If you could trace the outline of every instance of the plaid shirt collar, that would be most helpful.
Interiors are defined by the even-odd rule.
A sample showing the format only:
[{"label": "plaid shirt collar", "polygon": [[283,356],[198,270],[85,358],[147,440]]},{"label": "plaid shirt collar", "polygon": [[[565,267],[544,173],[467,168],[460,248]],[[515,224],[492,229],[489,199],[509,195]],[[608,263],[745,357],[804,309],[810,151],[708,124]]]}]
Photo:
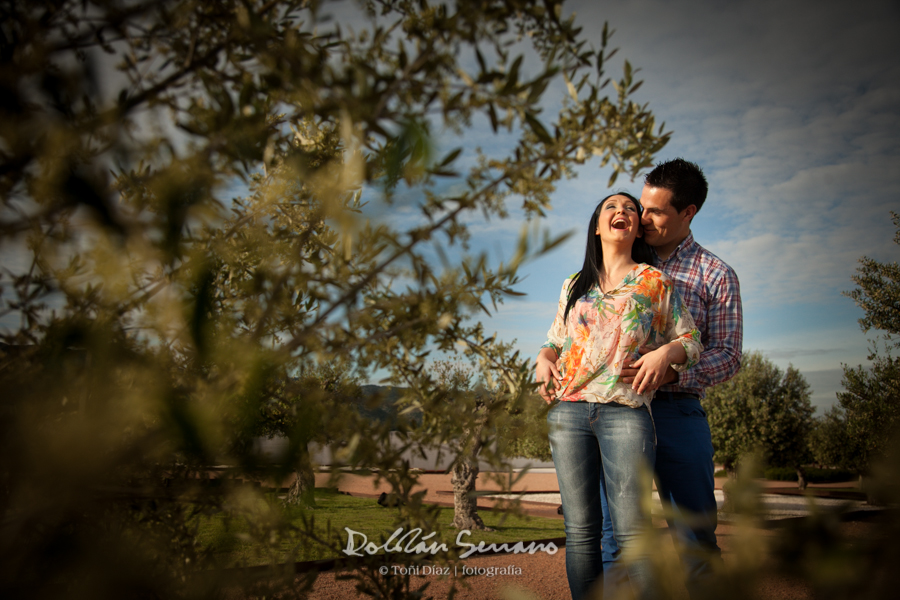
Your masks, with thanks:
[{"label": "plaid shirt collar", "polygon": [[657,260],[657,266],[662,269],[662,265],[664,265],[674,261],[682,252],[686,255],[691,251],[696,244],[694,240],[692,232],[689,231],[688,235],[676,248],[667,259],[661,259],[657,253],[655,248],[652,248],[654,254]]}]

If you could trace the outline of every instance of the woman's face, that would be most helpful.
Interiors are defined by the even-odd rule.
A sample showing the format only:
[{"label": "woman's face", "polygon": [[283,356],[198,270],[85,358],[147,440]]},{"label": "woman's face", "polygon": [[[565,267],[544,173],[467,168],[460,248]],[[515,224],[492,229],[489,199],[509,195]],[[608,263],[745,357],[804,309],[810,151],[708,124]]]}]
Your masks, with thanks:
[{"label": "woman's face", "polygon": [[600,236],[602,241],[619,242],[627,242],[633,244],[635,238],[640,236],[640,214],[636,205],[631,199],[621,195],[615,195],[605,200],[601,206],[598,215],[596,234]]}]

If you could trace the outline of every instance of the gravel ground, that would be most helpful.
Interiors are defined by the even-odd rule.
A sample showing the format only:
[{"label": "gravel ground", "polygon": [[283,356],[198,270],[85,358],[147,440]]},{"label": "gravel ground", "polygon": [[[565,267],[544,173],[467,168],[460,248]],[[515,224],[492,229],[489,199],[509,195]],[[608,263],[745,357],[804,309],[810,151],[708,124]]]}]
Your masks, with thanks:
[{"label": "gravel ground", "polygon": [[[570,598],[565,572],[565,547],[554,554],[539,552],[534,554],[474,555],[464,560],[447,576],[424,572],[412,578],[413,588],[429,583],[425,593],[436,598],[447,598],[453,580],[458,584],[457,598],[476,600],[528,599],[565,600]],[[523,508],[531,515],[562,518],[555,513],[559,502],[557,482],[553,472],[527,473],[513,488],[515,492],[525,492],[529,501],[522,503]],[[782,577],[773,576],[757,582],[757,595],[762,600],[803,600],[812,598],[811,591],[802,584]],[[310,598],[317,600],[347,600],[358,596],[354,581],[340,580],[336,571],[321,572]],[[453,503],[448,474],[428,474],[421,475],[420,488],[426,490],[425,501],[447,504]],[[805,498],[766,494],[764,499],[773,519],[804,514]],[[388,491],[385,485],[378,485],[372,477],[344,475],[338,485],[339,490],[360,496],[376,497],[381,491]],[[740,537],[736,527],[728,523],[720,523],[717,533],[726,563],[736,553]],[[483,476],[479,478],[478,490],[485,491],[500,488]],[[846,523],[844,527],[863,529],[861,535],[871,533],[863,523]],[[671,550],[671,539],[664,534],[659,540]],[[326,485],[327,474],[317,476],[317,485]],[[846,501],[826,500],[821,505],[846,503]],[[682,598],[688,598],[683,588],[675,592]],[[486,499],[478,505],[490,506],[491,501]],[[759,531],[762,536],[772,535],[770,531]]]}]

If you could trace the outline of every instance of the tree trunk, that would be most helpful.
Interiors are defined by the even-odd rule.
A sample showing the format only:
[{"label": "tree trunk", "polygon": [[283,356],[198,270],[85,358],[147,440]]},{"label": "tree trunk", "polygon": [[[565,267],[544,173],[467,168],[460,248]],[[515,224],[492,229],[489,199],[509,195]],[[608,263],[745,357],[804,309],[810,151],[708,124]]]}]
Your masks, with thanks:
[{"label": "tree trunk", "polygon": [[460,530],[474,530],[493,531],[493,529],[486,526],[477,512],[477,499],[474,493],[476,489],[476,482],[479,471],[478,458],[483,442],[481,435],[484,425],[483,419],[479,419],[471,438],[472,444],[470,448],[466,448],[453,467],[451,482],[453,486],[454,498],[454,519],[452,525]]},{"label": "tree trunk", "polygon": [[800,490],[806,490],[808,483],[806,477],[805,469],[798,465],[795,469],[798,477],[798,486]]},{"label": "tree trunk", "polygon": [[291,505],[298,505],[311,508],[316,506],[314,497],[315,481],[315,476],[308,451],[305,447],[300,450],[298,465],[295,471],[295,478],[288,492],[285,503]]},{"label": "tree trunk", "polygon": [[477,502],[475,494],[476,480],[479,473],[477,458],[470,455],[459,461],[453,468],[451,482],[453,486],[454,498],[454,519],[452,525],[459,530],[476,530],[493,531],[485,525],[477,512]]}]

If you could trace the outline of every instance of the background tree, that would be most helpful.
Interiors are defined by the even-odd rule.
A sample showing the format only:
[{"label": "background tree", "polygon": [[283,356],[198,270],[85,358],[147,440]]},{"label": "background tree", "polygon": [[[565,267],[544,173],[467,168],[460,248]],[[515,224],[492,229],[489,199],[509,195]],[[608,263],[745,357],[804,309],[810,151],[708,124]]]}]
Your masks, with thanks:
[{"label": "background tree", "polygon": [[834,467],[848,469],[860,472],[861,465],[858,460],[861,455],[856,445],[862,441],[849,435],[847,426],[846,417],[841,406],[837,405],[826,411],[824,415],[816,419],[810,437],[810,450],[816,463],[825,467]]},{"label": "background tree", "polygon": [[758,429],[761,407],[760,396],[777,387],[780,374],[775,366],[758,352],[745,352],[742,357],[741,369],[733,379],[709,389],[702,404],[706,411],[715,450],[714,460],[723,466],[730,477],[734,477],[738,464],[742,457],[756,450],[762,444]]},{"label": "background tree", "polygon": [[[246,490],[223,496],[205,494],[201,481],[212,464],[232,464],[226,476],[247,476],[257,464],[243,440],[267,418],[266,404],[279,399],[279,384],[309,365],[337,362],[362,373],[383,372],[391,385],[422,381],[420,399],[434,398],[423,371],[429,351],[456,349],[482,362],[513,400],[529,385],[530,365],[484,333],[477,317],[515,290],[518,265],[560,241],[541,234],[525,235],[509,261],[494,266],[468,246],[468,224],[472,218],[503,218],[514,201],[532,218],[549,208],[554,183],[594,155],[619,174],[637,175],[667,141],[649,111],[628,97],[638,85],[628,62],[613,91],[606,87],[607,31],[593,49],[557,1],[463,0],[452,5],[374,0],[365,3],[264,0],[62,0],[55,2],[0,1],[0,242],[9,255],[1,281],[2,316],[20,322],[3,336],[0,474],[0,509],[5,523],[17,523],[0,540],[1,585],[16,595],[118,597],[135,593],[156,597],[215,596],[230,582],[192,578],[192,570],[216,567],[194,536],[195,511],[220,512],[247,505]],[[376,466],[407,499],[413,484],[382,424],[327,421],[325,436],[343,441],[346,464]],[[441,128],[447,139],[483,122],[510,139],[508,154],[489,156],[467,148],[439,148],[432,133]],[[316,534],[275,519],[258,530],[261,543],[279,545],[286,531],[317,544]],[[405,583],[364,570],[371,592],[390,597]],[[553,84],[570,92],[557,113],[549,117],[544,91]],[[312,409],[314,394],[299,394],[297,408]],[[411,501],[402,517],[416,523]]]},{"label": "background tree", "polygon": [[845,390],[837,394],[840,406],[845,436],[853,441],[847,448],[853,452],[842,461],[843,465],[855,470],[862,476],[868,475],[873,464],[884,458],[900,423],[900,359],[873,354],[871,368],[844,366],[842,385]]},{"label": "background tree", "polygon": [[[882,263],[864,256],[852,279],[859,287],[847,293],[866,313],[858,322],[865,333],[872,329],[883,331],[886,349],[881,354],[875,348],[869,357],[872,362],[871,368],[845,366],[842,384],[845,390],[837,394],[841,410],[834,413],[829,419],[841,422],[850,441],[841,464],[857,471],[861,477],[870,473],[873,464],[884,458],[900,422],[900,358],[891,357],[891,350],[896,349],[899,343],[896,336],[900,334],[900,267],[896,262]],[[900,215],[891,212],[897,231],[893,241],[900,245]]]},{"label": "background tree", "polygon": [[789,365],[783,375],[776,391],[768,397],[761,415],[760,432],[763,440],[765,451],[764,458],[769,465],[793,468],[797,474],[799,489],[806,489],[807,483],[804,466],[813,460],[809,445],[810,434],[814,425],[814,410],[810,401],[811,392],[809,384],[798,370]]},{"label": "background tree", "polygon": [[[883,332],[889,337],[900,335],[900,266],[897,262],[883,263],[867,257],[861,257],[856,274],[851,278],[858,287],[844,294],[856,301],[865,314],[858,322],[865,333],[874,328]],[[892,221],[897,229],[894,238],[894,243],[900,245],[900,214],[891,212]]]},{"label": "background tree", "polygon": [[[491,413],[496,412],[498,403],[503,400],[500,394],[493,394],[473,380],[473,372],[464,366],[439,360],[435,365],[435,375],[442,392],[446,393],[445,400],[451,420],[460,424],[458,432],[447,439],[454,457],[449,469],[454,496],[454,512],[453,527],[462,530],[492,530],[483,523],[477,511],[476,483],[480,470],[479,462],[481,453],[494,441]],[[425,416],[426,430],[430,429],[427,424],[434,419],[445,420],[448,415],[429,410]]]},{"label": "background tree", "polygon": [[285,473],[290,469],[293,479],[285,500],[289,504],[297,504],[314,508],[315,466],[312,461],[311,444],[338,446],[342,442],[346,440],[346,436],[336,439],[328,437],[330,433],[341,430],[355,420],[360,421],[359,414],[353,410],[365,401],[359,381],[349,375],[347,369],[338,363],[331,362],[304,369],[297,375],[283,379],[269,395],[258,418],[259,428],[254,434],[271,438],[277,436],[285,438],[288,442],[288,447],[284,455],[279,458]]},{"label": "background tree", "polygon": [[[416,409],[422,423],[416,434],[423,445],[439,443],[447,447],[451,456],[450,472],[454,496],[454,512],[453,527],[462,530],[488,530],[477,511],[477,487],[481,461],[491,464],[496,472],[505,473],[493,478],[502,491],[511,488],[515,481],[505,474],[511,472],[510,459],[519,456],[550,460],[548,435],[546,429],[546,405],[536,394],[526,393],[527,387],[509,385],[507,372],[495,372],[496,365],[503,364],[502,355],[512,352],[512,344],[498,344],[499,355],[476,362],[476,366],[447,360],[437,360],[432,365],[429,378],[416,380],[407,399],[401,403]],[[520,377],[530,377],[530,366],[524,365]]]},{"label": "background tree", "polygon": [[814,410],[811,405],[809,386],[801,374],[791,366],[784,372],[757,351],[743,353],[741,369],[733,379],[709,389],[703,401],[703,407],[707,412],[715,451],[714,460],[722,464],[732,478],[739,463],[744,456],[757,452],[763,463],[772,466],[788,466],[797,470],[799,487],[804,488],[806,484],[803,466],[809,459],[808,440]]},{"label": "background tree", "polygon": [[[493,359],[480,365],[487,371],[479,371],[468,364],[439,359],[433,363],[430,378],[415,381],[411,390],[415,393],[407,400],[421,413],[422,425],[415,433],[422,444],[444,445],[451,455],[449,469],[454,496],[454,517],[452,526],[460,530],[492,530],[484,524],[477,510],[477,485],[481,460],[490,463],[499,471],[508,471],[508,456],[503,453],[506,446],[502,437],[511,410],[533,398],[524,392],[525,386],[511,394],[509,382],[503,380],[509,375],[501,372],[501,378],[492,377],[490,371],[494,365]],[[500,355],[492,358],[502,359],[502,355],[511,349],[511,345],[501,344],[497,348]],[[509,478],[496,478],[503,488],[510,485]],[[525,371],[521,375],[528,378],[529,373]]]}]

